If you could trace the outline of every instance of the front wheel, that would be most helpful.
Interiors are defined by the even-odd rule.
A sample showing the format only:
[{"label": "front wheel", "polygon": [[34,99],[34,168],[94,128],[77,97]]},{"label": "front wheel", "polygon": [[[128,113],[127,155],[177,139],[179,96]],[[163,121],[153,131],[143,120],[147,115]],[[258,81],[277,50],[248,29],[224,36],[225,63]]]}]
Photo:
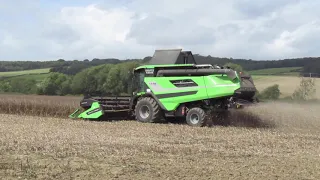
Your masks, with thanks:
[{"label": "front wheel", "polygon": [[205,111],[203,109],[199,108],[193,108],[189,110],[186,116],[186,121],[188,125],[192,126],[201,127],[205,126],[206,120],[206,116],[207,118]]},{"label": "front wheel", "polygon": [[144,97],[139,100],[136,106],[135,111],[136,120],[140,122],[148,123],[161,122],[163,121],[163,115],[162,111],[160,107],[154,99],[150,97]]}]

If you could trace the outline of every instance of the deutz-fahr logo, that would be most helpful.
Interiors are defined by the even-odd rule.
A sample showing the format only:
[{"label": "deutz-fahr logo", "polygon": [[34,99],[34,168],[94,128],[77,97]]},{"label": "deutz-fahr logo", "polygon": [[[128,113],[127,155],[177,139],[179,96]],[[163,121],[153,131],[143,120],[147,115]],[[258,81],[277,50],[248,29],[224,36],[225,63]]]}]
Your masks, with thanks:
[{"label": "deutz-fahr logo", "polygon": [[146,74],[153,74],[154,73],[154,69],[145,69]]}]

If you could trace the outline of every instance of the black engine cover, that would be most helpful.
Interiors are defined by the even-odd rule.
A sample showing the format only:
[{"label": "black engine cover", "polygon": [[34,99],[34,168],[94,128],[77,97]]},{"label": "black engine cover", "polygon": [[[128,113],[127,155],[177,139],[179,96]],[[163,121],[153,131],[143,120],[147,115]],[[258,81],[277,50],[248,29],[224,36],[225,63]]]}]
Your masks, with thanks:
[{"label": "black engine cover", "polygon": [[239,99],[248,100],[246,101],[251,101],[253,100],[255,95],[257,91],[257,90],[254,84],[252,77],[249,75],[240,75],[241,81],[241,87],[237,90],[235,92],[235,98]]}]

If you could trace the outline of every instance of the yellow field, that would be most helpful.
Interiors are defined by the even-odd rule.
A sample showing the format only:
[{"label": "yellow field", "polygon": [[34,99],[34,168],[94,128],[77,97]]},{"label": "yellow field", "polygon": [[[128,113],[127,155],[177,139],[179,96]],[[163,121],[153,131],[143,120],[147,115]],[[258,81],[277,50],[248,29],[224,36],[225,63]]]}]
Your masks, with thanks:
[{"label": "yellow field", "polygon": [[[261,91],[269,86],[271,86],[275,84],[278,84],[281,92],[282,93],[281,97],[290,96],[299,85],[301,80],[299,77],[289,76],[254,76],[254,82],[258,90]],[[316,87],[317,89],[316,96],[319,100],[320,98],[320,78],[316,79]]]}]

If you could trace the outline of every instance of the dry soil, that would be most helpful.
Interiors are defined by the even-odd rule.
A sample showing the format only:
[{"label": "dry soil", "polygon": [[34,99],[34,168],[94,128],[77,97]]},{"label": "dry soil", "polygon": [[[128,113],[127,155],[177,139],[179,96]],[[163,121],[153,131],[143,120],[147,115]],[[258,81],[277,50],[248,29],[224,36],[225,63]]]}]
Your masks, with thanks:
[{"label": "dry soil", "polygon": [[133,121],[103,122],[97,122],[41,117],[10,115],[0,115],[0,175],[2,179],[133,179],[320,179],[320,138],[319,105],[297,105],[281,103],[271,103],[245,110],[248,115],[237,119],[233,113],[233,119],[222,126],[196,128],[181,124],[146,124]]}]

